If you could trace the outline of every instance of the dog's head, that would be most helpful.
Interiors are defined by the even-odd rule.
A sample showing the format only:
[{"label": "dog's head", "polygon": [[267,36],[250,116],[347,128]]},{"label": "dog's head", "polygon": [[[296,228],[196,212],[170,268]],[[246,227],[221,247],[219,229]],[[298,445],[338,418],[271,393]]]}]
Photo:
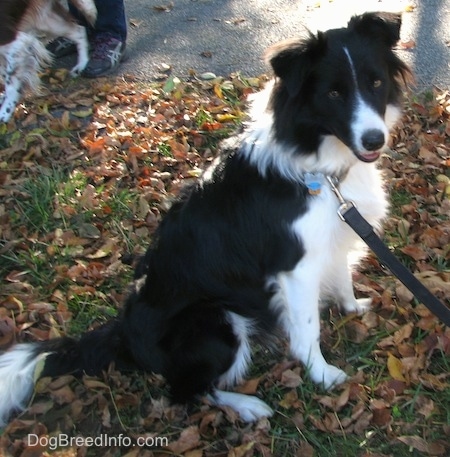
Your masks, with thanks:
[{"label": "dog's head", "polygon": [[402,85],[409,79],[410,73],[407,67],[392,51],[399,38],[401,20],[400,15],[384,13],[367,13],[352,18],[346,28],[335,29],[313,35],[303,40],[288,40],[273,46],[268,51],[267,56],[277,78],[271,98],[270,106],[274,114],[275,135],[278,141],[285,141],[297,147],[300,154],[317,152],[325,137],[334,137],[350,149],[360,161],[371,162],[377,159],[388,138],[388,131],[399,116],[398,108]]}]

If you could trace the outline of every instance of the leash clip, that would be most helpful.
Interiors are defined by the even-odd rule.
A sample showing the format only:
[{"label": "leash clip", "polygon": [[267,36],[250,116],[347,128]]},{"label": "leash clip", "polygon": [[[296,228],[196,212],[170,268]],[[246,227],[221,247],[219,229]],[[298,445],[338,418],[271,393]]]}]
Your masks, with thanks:
[{"label": "leash clip", "polygon": [[354,207],[356,208],[356,204],[350,200],[345,200],[338,187],[339,183],[339,179],[336,177],[327,175],[326,178],[328,181],[332,190],[335,194],[340,204],[339,209],[338,207],[337,213],[343,222],[345,219],[345,215],[347,211]]}]

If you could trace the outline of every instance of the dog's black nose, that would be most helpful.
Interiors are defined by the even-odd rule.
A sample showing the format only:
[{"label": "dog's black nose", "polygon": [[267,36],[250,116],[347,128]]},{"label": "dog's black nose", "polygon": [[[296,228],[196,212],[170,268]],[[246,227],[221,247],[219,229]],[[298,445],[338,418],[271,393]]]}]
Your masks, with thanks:
[{"label": "dog's black nose", "polygon": [[385,137],[384,133],[380,130],[376,129],[370,129],[365,132],[362,137],[362,144],[364,148],[368,151],[375,151],[381,149],[384,145],[385,141]]}]

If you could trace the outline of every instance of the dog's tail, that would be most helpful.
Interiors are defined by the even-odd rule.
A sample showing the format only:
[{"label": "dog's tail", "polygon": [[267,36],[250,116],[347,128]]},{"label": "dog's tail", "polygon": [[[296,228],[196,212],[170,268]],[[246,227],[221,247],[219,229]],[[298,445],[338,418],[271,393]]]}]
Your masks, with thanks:
[{"label": "dog's tail", "polygon": [[40,378],[47,376],[52,377],[68,374],[81,375],[85,373],[92,375],[98,374],[107,369],[111,362],[115,362],[117,368],[123,370],[132,370],[137,368],[132,361],[132,356],[128,354],[122,341],[120,328],[121,324],[119,320],[112,320],[102,326],[83,335],[79,340],[65,337],[42,342],[18,344],[0,356],[0,426],[5,423],[12,412],[23,409],[32,394],[35,382]]},{"label": "dog's tail", "polygon": [[93,0],[71,0],[71,2],[85,17],[91,26],[94,26],[97,16],[97,10],[95,4]]}]

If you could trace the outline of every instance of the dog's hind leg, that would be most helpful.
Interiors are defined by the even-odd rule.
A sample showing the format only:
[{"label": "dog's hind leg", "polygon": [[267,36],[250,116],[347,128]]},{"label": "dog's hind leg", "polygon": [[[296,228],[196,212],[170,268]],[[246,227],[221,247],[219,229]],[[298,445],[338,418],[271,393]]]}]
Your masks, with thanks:
[{"label": "dog's hind leg", "polygon": [[[177,402],[183,402],[188,401],[199,395],[203,395],[215,387],[223,374],[228,372],[236,360],[236,355],[240,353],[239,342],[233,330],[233,326],[222,307],[213,303],[193,303],[169,318],[164,318],[160,326],[164,331],[158,338],[156,348],[147,353],[154,343],[146,344],[142,340],[133,342],[132,347],[137,352],[134,357],[144,370],[159,370],[166,378],[170,386],[173,399]],[[155,354],[160,354],[158,363],[156,364]],[[154,359],[147,363],[145,359],[150,357]]]},{"label": "dog's hind leg", "polygon": [[351,279],[351,273],[348,273],[347,276],[350,276],[350,278],[344,279],[341,284],[341,287],[338,291],[337,296],[339,301],[338,303],[343,309],[347,314],[355,313],[360,315],[364,313],[369,310],[372,302],[372,298],[362,298],[356,299],[354,295],[353,290]]},{"label": "dog's hind leg", "polygon": [[[249,338],[252,330],[252,325],[250,320],[232,312],[226,312],[227,318],[232,325],[233,331],[238,343],[238,347],[232,364],[228,370],[220,377],[219,386],[231,386],[240,381],[245,374],[251,358],[251,351]],[[250,422],[255,421],[262,417],[270,417],[273,413],[272,409],[265,403],[256,397],[217,389],[212,392],[207,398],[212,404],[219,406],[229,406],[239,413],[241,419],[246,422]]]},{"label": "dog's hind leg", "polygon": [[195,305],[185,310],[173,319],[170,325],[170,333],[161,342],[160,346],[168,357],[164,373],[171,387],[171,392],[175,401],[184,401],[208,392],[207,398],[213,404],[220,406],[229,406],[238,412],[244,421],[254,421],[261,417],[272,415],[272,410],[262,401],[254,397],[241,394],[216,390],[215,385],[230,385],[241,379],[250,360],[250,348],[248,339],[251,328],[247,319],[234,313],[225,311],[221,307],[213,304]]}]

